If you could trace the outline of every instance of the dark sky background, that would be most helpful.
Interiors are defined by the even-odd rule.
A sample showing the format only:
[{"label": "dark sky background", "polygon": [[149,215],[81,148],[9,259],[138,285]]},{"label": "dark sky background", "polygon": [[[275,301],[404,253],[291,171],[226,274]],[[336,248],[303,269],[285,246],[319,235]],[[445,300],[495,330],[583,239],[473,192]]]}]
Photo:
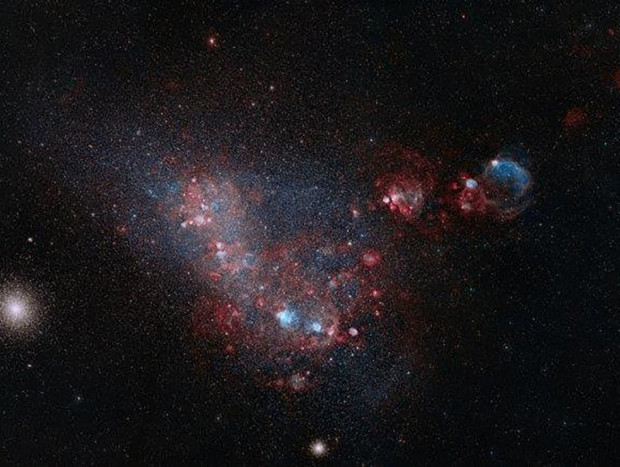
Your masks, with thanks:
[{"label": "dark sky background", "polygon": [[[27,290],[33,300],[33,319],[24,333],[4,324],[0,332],[0,464],[128,464],[191,463],[229,465],[330,463],[351,465],[604,463],[620,457],[618,389],[620,370],[619,259],[620,217],[620,7],[614,2],[493,2],[282,2],[6,1],[0,9],[0,288]],[[351,196],[364,196],[375,169],[370,157],[390,143],[419,150],[434,163],[437,186],[445,186],[462,171],[473,173],[501,149],[513,145],[525,151],[533,181],[530,203],[512,219],[455,220],[456,228],[430,237],[419,233],[420,224],[392,227],[388,215],[368,221],[373,247],[381,251],[392,274],[380,283],[388,291],[385,318],[367,322],[364,348],[352,358],[349,346],[336,346],[311,365],[319,378],[307,391],[281,391],[255,377],[253,365],[192,332],[196,299],[214,286],[201,276],[186,274],[192,256],[178,244],[169,246],[144,199],[149,168],[171,154],[193,170],[202,170],[224,153],[237,184],[256,185],[272,196],[258,217],[273,229],[269,242],[285,242],[310,230],[326,230],[340,241]],[[326,443],[327,454],[319,459],[309,449],[315,439]],[[118,232],[136,212],[139,220],[126,236]]]}]

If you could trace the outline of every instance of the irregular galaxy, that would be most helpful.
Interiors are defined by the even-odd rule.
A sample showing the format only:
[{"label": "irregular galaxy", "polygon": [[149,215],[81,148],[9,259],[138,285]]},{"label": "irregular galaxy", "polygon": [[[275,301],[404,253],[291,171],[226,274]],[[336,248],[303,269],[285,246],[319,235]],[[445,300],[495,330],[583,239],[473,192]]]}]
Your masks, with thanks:
[{"label": "irregular galaxy", "polygon": [[[277,173],[261,174],[235,170],[229,155],[214,168],[202,164],[203,156],[176,157],[150,168],[148,180],[141,182],[149,202],[118,207],[117,229],[147,253],[156,254],[166,244],[166,254],[188,265],[204,286],[192,307],[191,327],[193,335],[235,358],[242,372],[253,375],[259,384],[286,390],[299,391],[308,388],[336,347],[364,347],[366,330],[387,311],[386,300],[396,309],[401,300],[396,271],[408,269],[394,252],[413,235],[425,237],[449,230],[476,207],[477,212],[507,217],[530,188],[530,175],[503,150],[480,175],[481,184],[468,177],[458,198],[460,209],[454,212],[440,197],[448,188],[438,186],[438,171],[419,151],[391,143],[371,150],[366,161],[367,185],[362,182],[349,193],[337,192],[338,183],[323,180],[322,185],[292,184]],[[500,160],[504,165],[499,173],[493,165]],[[436,218],[442,220],[433,230],[431,226]],[[523,183],[518,192],[515,183]]]}]

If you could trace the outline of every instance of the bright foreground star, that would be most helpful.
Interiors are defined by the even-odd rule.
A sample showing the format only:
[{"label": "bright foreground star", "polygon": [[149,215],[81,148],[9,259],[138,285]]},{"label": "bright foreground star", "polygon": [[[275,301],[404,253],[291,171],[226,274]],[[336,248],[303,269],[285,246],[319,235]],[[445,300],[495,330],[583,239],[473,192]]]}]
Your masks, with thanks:
[{"label": "bright foreground star", "polygon": [[8,327],[15,330],[28,328],[32,324],[36,307],[34,299],[32,295],[27,293],[20,288],[8,287],[4,291],[0,291],[0,321],[4,322]]},{"label": "bright foreground star", "polygon": [[310,446],[310,451],[313,456],[318,458],[326,455],[328,451],[327,449],[327,445],[321,440],[315,440]]},{"label": "bright foreground star", "polygon": [[13,321],[20,321],[24,319],[26,314],[26,307],[22,300],[16,299],[11,299],[7,304],[6,308],[9,318]]}]

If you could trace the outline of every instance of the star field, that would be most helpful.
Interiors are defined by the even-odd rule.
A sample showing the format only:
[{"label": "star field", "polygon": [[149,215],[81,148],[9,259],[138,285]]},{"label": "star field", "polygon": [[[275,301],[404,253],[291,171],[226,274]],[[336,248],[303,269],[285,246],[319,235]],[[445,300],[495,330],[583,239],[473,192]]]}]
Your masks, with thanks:
[{"label": "star field", "polygon": [[6,464],[64,464],[363,465],[575,463],[606,464],[618,459],[618,292],[620,76],[620,8],[612,2],[588,5],[568,2],[514,2],[490,6],[469,2],[341,2],[323,0],[291,2],[183,1],[9,2],[0,9],[0,135],[0,459]]}]

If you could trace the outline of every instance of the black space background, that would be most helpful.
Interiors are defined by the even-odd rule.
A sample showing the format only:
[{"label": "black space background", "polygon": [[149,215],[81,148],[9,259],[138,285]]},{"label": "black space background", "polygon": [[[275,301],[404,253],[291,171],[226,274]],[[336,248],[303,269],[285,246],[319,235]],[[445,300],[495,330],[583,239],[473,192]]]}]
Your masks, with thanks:
[{"label": "black space background", "polygon": [[[620,91],[611,77],[620,66],[620,10],[612,2],[578,6],[562,2],[484,5],[478,2],[247,2],[8,2],[0,6],[0,276],[24,278],[42,288],[48,305],[38,337],[24,341],[0,339],[0,463],[35,464],[145,463],[296,464],[309,462],[307,443],[325,433],[333,447],[325,462],[380,465],[442,463],[588,463],[617,459],[620,440],[618,398],[620,324],[618,250]],[[61,149],[37,150],[36,130],[57,100],[55,81],[79,74],[86,76],[85,102],[71,109],[79,119],[89,106],[101,117],[117,108],[152,101],[159,80],[204,69],[226,81],[212,86],[233,122],[230,136],[254,131],[262,139],[287,145],[302,127],[308,143],[304,150],[328,171],[345,163],[332,154],[370,136],[413,145],[435,154],[456,146],[468,164],[504,144],[518,143],[529,150],[536,186],[535,202],[511,227],[497,226],[451,241],[448,262],[454,282],[476,283],[476,291],[451,303],[443,284],[428,285],[425,315],[429,328],[419,350],[434,366],[431,380],[415,395],[400,394],[392,406],[376,413],[355,412],[332,393],[283,397],[249,382],[229,381],[224,368],[198,369],[186,323],[194,285],[169,272],[164,260],[141,258],[102,220],[90,216],[97,203],[57,176]],[[256,130],[236,104],[253,93],[257,83],[287,83],[283,103]],[[588,123],[574,132],[562,127],[567,109],[586,108]],[[210,56],[202,39],[214,30],[221,44]],[[331,409],[344,415],[337,428],[323,413]],[[235,78],[234,69],[247,67],[245,78]],[[198,106],[195,88],[187,102]],[[265,45],[266,30],[274,37]]]}]

